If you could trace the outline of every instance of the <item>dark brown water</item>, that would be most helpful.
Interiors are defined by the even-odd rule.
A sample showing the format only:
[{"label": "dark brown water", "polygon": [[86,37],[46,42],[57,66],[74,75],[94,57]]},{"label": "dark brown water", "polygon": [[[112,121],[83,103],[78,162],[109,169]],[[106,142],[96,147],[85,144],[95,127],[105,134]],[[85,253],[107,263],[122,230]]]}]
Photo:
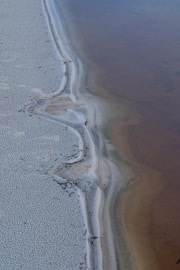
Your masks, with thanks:
[{"label": "dark brown water", "polygon": [[158,269],[167,270],[180,269],[180,140],[180,1],[172,0],[84,0],[64,0],[81,45],[82,55],[88,61],[91,71],[96,77],[97,93],[103,96],[113,96],[119,103],[119,113],[111,126],[110,136],[117,150],[119,156],[130,172],[123,175],[128,182],[126,189],[119,199],[119,205],[117,212],[120,225],[123,219],[127,234],[127,241],[132,257],[132,262],[136,269],[154,270]]}]

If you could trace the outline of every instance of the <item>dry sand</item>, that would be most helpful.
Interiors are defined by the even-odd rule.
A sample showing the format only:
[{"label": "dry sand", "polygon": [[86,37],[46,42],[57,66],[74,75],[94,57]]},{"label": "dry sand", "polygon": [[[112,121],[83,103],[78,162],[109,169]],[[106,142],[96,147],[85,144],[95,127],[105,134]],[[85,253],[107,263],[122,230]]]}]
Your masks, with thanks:
[{"label": "dry sand", "polygon": [[83,212],[81,193],[80,189],[70,182],[60,185],[60,178],[51,172],[54,166],[81,158],[82,140],[79,132],[62,122],[33,113],[32,108],[43,102],[44,98],[48,100],[54,92],[61,91],[60,87],[64,79],[64,61],[59,58],[46,21],[41,1],[31,0],[16,0],[12,1],[2,0],[0,15],[0,91],[1,98],[0,115],[1,128],[0,133],[1,146],[0,185],[0,218],[1,222],[0,227],[1,238],[0,255],[0,269],[6,270],[13,269],[23,269],[27,270],[34,269],[79,269],[87,266],[87,227]]}]

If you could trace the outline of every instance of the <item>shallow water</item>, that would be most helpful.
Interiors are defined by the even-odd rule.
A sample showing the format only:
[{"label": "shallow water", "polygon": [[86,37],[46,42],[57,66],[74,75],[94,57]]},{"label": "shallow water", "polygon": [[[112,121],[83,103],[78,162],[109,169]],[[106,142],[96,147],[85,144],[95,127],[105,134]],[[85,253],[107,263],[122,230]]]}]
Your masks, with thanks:
[{"label": "shallow water", "polygon": [[96,92],[103,96],[110,96],[119,102],[118,116],[113,120],[112,131],[108,133],[116,148],[118,154],[127,170],[132,172],[123,176],[128,183],[126,190],[120,198],[120,207],[116,210],[120,214],[119,225],[122,220],[128,233],[128,245],[133,258],[132,263],[138,269],[180,269],[180,236],[179,232],[180,222],[179,210],[180,206],[180,86],[180,2],[173,0],[146,0],[93,0],[89,1],[85,0],[62,0],[69,12],[72,24],[78,37],[81,50],[79,53],[89,65],[92,73],[96,78]]}]

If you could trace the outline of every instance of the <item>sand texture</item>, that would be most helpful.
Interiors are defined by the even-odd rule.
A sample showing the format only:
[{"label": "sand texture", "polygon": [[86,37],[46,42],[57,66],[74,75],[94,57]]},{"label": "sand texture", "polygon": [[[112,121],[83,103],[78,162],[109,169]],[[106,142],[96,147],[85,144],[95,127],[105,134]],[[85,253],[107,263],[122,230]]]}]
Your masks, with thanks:
[{"label": "sand texture", "polygon": [[30,113],[28,109],[36,100],[40,102],[41,97],[50,95],[58,90],[64,75],[64,63],[59,59],[48,28],[41,2],[34,0],[16,0],[12,1],[2,0],[0,15],[0,91],[1,98],[0,105],[0,119],[1,127],[0,131],[1,149],[0,154],[1,158],[0,171],[0,237],[1,241],[0,250],[0,269],[8,270],[23,269],[29,270],[46,269],[79,269],[85,267],[87,250],[86,245],[86,229],[81,202],[80,190],[71,183],[63,185],[59,185],[59,178],[50,172],[55,165],[67,162],[74,156],[79,157],[82,146],[82,139],[78,132],[72,128],[67,128],[66,124],[35,114]]}]

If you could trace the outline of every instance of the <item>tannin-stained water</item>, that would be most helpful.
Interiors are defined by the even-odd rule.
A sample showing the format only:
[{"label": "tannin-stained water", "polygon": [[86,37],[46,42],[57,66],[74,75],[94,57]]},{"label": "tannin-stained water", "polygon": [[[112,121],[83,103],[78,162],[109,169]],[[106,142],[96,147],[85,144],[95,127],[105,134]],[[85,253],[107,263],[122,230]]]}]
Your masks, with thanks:
[{"label": "tannin-stained water", "polygon": [[167,270],[180,269],[180,140],[180,1],[175,0],[69,0],[62,0],[70,15],[71,22],[76,31],[83,57],[88,61],[91,71],[96,78],[97,93],[103,96],[110,96],[119,102],[119,106],[125,109],[120,109],[111,125],[107,123],[109,134],[123,165],[132,173],[124,174],[127,183],[126,188],[119,199],[119,206],[116,211],[118,217],[116,221],[120,228],[122,223],[126,231],[127,245],[130,251],[132,265],[138,269],[154,270],[158,269]]}]

